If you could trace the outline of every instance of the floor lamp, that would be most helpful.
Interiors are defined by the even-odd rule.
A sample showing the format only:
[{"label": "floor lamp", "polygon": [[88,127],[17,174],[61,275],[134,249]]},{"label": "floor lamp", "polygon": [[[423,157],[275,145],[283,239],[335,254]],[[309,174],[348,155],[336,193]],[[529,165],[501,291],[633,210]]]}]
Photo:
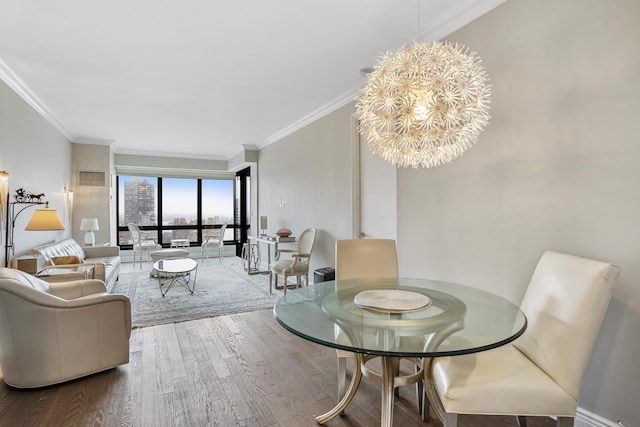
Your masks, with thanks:
[{"label": "floor lamp", "polygon": [[20,214],[25,210],[33,206],[42,205],[46,206],[42,209],[36,209],[25,229],[29,231],[42,231],[65,230],[64,226],[56,210],[50,209],[48,203],[41,200],[44,196],[44,193],[35,195],[18,188],[14,196],[15,202],[7,202],[6,214],[7,224],[5,234],[5,267],[8,267],[10,252],[15,254],[14,233],[15,223]]}]

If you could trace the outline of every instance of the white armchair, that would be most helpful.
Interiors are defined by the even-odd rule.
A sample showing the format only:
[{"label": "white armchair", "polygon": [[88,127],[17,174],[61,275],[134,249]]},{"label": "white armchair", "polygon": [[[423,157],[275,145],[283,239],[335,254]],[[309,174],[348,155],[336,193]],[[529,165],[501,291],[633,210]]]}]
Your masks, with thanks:
[{"label": "white armchair", "polygon": [[433,360],[430,379],[427,375],[430,400],[446,427],[456,427],[458,414],[516,415],[520,426],[526,425],[525,416],[556,416],[558,426],[567,427],[573,426],[584,372],[615,286],[618,268],[610,264],[570,255],[547,251],[543,254],[534,272],[520,307],[527,317],[528,325],[524,334],[513,343],[488,351],[468,355],[438,358]]},{"label": "white armchair", "polygon": [[227,225],[225,222],[220,229],[218,234],[211,235],[204,237],[201,245],[202,253],[201,257],[203,261],[208,257],[208,248],[218,248],[218,258],[220,262],[223,260],[224,250],[224,236],[226,231]]},{"label": "white armchair", "polygon": [[51,385],[84,376],[129,363],[129,341],[131,330],[131,316],[130,301],[126,296],[108,294],[103,282],[95,279],[53,283],[49,283],[18,270],[0,267],[0,363],[4,380],[8,385],[19,388],[33,388]]},{"label": "white armchair", "polygon": [[135,266],[137,255],[139,254],[140,259],[139,262],[142,268],[142,259],[145,252],[148,254],[148,259],[151,259],[149,253],[163,248],[157,243],[157,239],[148,238],[142,233],[139,227],[136,224],[130,223],[127,225],[131,235],[133,247],[133,265]]}]

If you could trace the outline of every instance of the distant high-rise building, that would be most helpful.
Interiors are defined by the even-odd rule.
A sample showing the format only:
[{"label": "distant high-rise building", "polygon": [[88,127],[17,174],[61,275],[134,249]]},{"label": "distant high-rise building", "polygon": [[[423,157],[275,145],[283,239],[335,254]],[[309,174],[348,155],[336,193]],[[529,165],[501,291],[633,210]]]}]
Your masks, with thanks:
[{"label": "distant high-rise building", "polygon": [[156,193],[155,184],[139,177],[132,177],[131,182],[124,182],[124,224],[133,223],[144,226],[149,225],[157,225],[156,218]]}]

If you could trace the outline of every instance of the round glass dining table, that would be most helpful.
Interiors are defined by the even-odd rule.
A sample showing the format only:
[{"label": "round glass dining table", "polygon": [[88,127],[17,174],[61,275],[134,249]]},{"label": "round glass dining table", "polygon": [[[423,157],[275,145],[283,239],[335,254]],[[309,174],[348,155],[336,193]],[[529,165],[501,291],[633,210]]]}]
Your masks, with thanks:
[{"label": "round glass dining table", "polygon": [[468,286],[426,279],[376,279],[365,278],[322,282],[291,291],[277,301],[274,307],[275,318],[285,329],[305,339],[326,346],[355,353],[357,367],[345,395],[332,410],[315,418],[318,423],[323,424],[343,411],[354,396],[363,374],[372,373],[364,366],[369,357],[382,357],[382,373],[375,378],[382,386],[382,403],[381,426],[392,426],[394,391],[395,387],[420,380],[424,374],[421,370],[409,377],[396,377],[399,358],[407,358],[422,366],[424,358],[460,355],[489,350],[513,341],[525,331],[528,322],[523,312],[513,303],[495,294]]}]

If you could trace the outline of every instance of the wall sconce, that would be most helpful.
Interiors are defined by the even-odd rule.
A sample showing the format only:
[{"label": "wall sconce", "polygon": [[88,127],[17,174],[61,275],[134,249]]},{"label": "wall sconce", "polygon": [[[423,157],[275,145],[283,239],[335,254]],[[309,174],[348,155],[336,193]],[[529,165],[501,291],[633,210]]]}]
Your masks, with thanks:
[{"label": "wall sconce", "polygon": [[9,196],[9,173],[5,171],[0,171],[0,229],[4,230],[6,225],[5,223],[6,221],[5,213],[6,209],[5,204],[7,203]]},{"label": "wall sconce", "polygon": [[[5,266],[8,266],[9,258],[9,252],[15,253],[14,236],[15,221],[21,213],[28,208],[38,205],[45,205],[44,209],[37,209],[30,220],[25,229],[29,231],[44,231],[65,230],[64,226],[56,210],[49,209],[48,202],[43,202],[44,193],[40,194],[34,194],[26,191],[20,187],[14,196],[15,202],[8,202],[6,211],[8,223],[6,228],[5,259]],[[18,205],[26,205],[16,212],[15,210]]]},{"label": "wall sconce", "polygon": [[69,217],[70,223],[72,219],[73,207],[73,202],[74,194],[73,190],[69,189],[66,187],[64,187],[65,199],[67,207],[67,212],[69,213]]},{"label": "wall sconce", "polygon": [[84,218],[81,220],[80,231],[86,231],[85,236],[84,242],[86,246],[95,246],[95,235],[92,231],[99,230],[99,224],[97,218]]}]

